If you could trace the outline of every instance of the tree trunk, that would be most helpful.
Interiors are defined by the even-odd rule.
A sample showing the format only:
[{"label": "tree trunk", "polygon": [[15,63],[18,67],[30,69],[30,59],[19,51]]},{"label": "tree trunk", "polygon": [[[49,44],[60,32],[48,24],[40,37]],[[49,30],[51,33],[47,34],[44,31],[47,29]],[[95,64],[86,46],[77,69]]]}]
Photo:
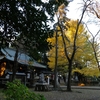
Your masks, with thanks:
[{"label": "tree trunk", "polygon": [[34,71],[32,69],[31,73],[31,77],[30,80],[31,78],[30,82],[30,86],[33,87],[34,83]]},{"label": "tree trunk", "polygon": [[68,72],[68,78],[67,87],[67,91],[71,91],[71,78],[72,66],[72,61],[69,61]]},{"label": "tree trunk", "polygon": [[55,49],[55,64],[54,77],[54,89],[57,89],[58,87],[57,78],[58,76],[57,71],[57,67],[58,55],[58,47],[57,49],[58,45],[58,41],[57,34],[57,29],[56,31],[56,35],[55,39],[56,41],[55,46],[56,44]]},{"label": "tree trunk", "polygon": [[55,72],[54,79],[54,89],[57,90],[59,85],[58,80],[58,72]]},{"label": "tree trunk", "polygon": [[18,62],[17,63],[18,52],[18,48],[15,53],[14,62],[13,71],[12,78],[11,82],[12,81],[16,78],[16,74]]}]

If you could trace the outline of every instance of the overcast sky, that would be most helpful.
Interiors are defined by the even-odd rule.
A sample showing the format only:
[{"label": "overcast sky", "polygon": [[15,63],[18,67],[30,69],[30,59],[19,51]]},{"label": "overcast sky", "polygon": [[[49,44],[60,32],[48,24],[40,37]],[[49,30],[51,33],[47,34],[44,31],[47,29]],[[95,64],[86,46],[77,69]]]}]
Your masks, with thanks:
[{"label": "overcast sky", "polygon": [[71,18],[72,19],[76,19],[74,20],[78,19],[81,14],[81,11],[78,9],[82,9],[80,8],[82,5],[80,1],[82,0],[73,0],[73,2],[70,2],[68,6],[68,10],[69,10],[67,13],[67,17]]},{"label": "overcast sky", "polygon": [[[76,20],[81,18],[82,8],[82,0],[73,0],[73,1],[69,3],[68,8],[69,12],[68,10],[67,15],[68,18]],[[99,28],[96,24],[98,23],[95,23],[95,18],[92,16],[88,16],[86,13],[83,19],[83,23],[84,22],[88,25],[89,29],[89,31],[90,29],[92,33],[95,34],[96,34],[99,29]]]}]

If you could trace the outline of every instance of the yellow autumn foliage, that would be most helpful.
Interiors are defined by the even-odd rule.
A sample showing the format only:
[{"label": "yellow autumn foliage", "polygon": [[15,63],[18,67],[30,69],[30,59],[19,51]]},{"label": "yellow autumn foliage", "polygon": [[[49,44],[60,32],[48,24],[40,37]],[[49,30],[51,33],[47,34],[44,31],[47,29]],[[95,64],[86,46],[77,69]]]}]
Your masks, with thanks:
[{"label": "yellow autumn foliage", "polygon": [[[66,44],[67,52],[68,50],[69,54],[68,56],[70,57],[73,51],[72,47],[73,49],[73,46],[74,38],[77,26],[77,22],[78,24],[77,20],[70,20],[71,21],[67,22],[67,25],[65,22],[66,27],[68,27],[68,30],[63,30],[65,35],[68,39],[69,40],[65,40]],[[58,35],[58,43],[57,45],[58,49],[57,47],[58,53],[58,64],[57,64],[58,66],[67,65],[67,61],[68,62],[65,55],[64,48],[62,40],[61,32],[60,32],[60,28],[58,27],[57,26],[57,30],[59,30],[57,33]],[[84,43],[85,45],[86,38],[84,34],[85,34],[85,29],[83,24],[80,24],[79,29],[77,36],[77,39],[76,44],[79,49],[78,48],[75,56],[79,57],[82,53],[84,48]],[[55,66],[55,44],[56,46],[55,41],[55,37],[56,33],[54,31],[54,36],[52,38],[48,38],[47,40],[49,43],[50,41],[53,47],[48,53],[48,59],[51,61],[48,63],[49,67],[53,69]]]},{"label": "yellow autumn foliage", "polygon": [[[70,40],[71,44],[73,45],[74,38],[76,33],[76,29],[77,27],[78,21],[74,20],[76,21],[72,20],[69,20],[71,21],[67,22],[67,26],[69,26],[68,30],[66,31],[65,32],[66,37]],[[83,33],[84,31],[85,33],[85,29],[83,24],[80,24],[77,35],[77,40],[76,44],[79,46],[83,46],[81,45],[85,43],[82,42],[85,42],[86,38]]]},{"label": "yellow autumn foliage", "polygon": [[85,75],[86,76],[98,76],[96,77],[100,76],[100,72],[98,68],[96,67],[86,67],[82,69],[75,68],[77,69],[73,69],[72,73],[77,72]]},{"label": "yellow autumn foliage", "polygon": [[[62,39],[60,35],[58,38],[58,45],[59,43],[58,50],[58,65],[62,65],[65,64],[66,66],[66,61],[67,63],[66,59],[63,46],[62,41]],[[56,46],[55,41],[55,37],[53,37],[51,38],[47,41],[52,41],[52,45],[53,47],[48,53],[49,58],[48,56],[48,58],[50,61],[49,63],[48,61],[49,67],[53,69],[55,66],[55,44]]]}]

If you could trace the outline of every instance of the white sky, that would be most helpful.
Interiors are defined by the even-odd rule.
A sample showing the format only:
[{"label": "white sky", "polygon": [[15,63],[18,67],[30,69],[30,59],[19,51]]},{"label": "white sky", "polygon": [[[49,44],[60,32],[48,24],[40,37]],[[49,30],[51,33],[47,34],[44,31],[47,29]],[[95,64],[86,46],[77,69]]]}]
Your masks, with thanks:
[{"label": "white sky", "polygon": [[81,13],[81,10],[80,12],[79,7],[81,7],[80,0],[73,0],[73,1],[69,3],[68,8],[69,11],[67,13],[67,17],[72,19],[76,19],[74,20],[78,19]]},{"label": "white sky", "polygon": [[[70,2],[68,6],[70,6],[68,8],[69,12],[67,12],[67,16],[68,18],[76,20],[81,18],[81,16],[82,10],[81,12],[82,8],[82,0],[72,0],[74,1]],[[85,14],[83,21],[84,22],[88,25],[90,31],[94,34],[96,34],[99,29],[100,28],[96,25],[95,20],[96,19],[92,16],[89,17],[89,16]],[[91,21],[91,22],[90,23],[90,21]]]}]

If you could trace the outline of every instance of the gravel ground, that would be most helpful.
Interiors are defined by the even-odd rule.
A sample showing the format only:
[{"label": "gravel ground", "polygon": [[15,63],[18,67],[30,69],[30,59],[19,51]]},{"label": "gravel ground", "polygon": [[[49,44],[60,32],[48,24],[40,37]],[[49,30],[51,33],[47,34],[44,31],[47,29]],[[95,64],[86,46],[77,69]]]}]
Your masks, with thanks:
[{"label": "gravel ground", "polygon": [[72,92],[60,91],[49,91],[45,92],[47,91],[43,92],[39,92],[35,91],[35,93],[43,94],[45,96],[46,100],[100,100],[100,90],[96,90],[92,89],[94,90],[90,89],[72,89]]}]

